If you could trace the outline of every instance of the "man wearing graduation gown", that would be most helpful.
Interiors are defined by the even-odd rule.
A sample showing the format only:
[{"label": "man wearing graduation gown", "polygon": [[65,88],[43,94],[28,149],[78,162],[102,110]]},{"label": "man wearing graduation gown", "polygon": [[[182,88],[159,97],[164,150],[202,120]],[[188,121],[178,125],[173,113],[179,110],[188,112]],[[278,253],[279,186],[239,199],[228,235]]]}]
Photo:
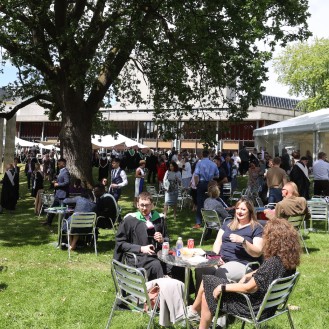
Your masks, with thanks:
[{"label": "man wearing graduation gown", "polygon": [[[165,220],[157,211],[153,210],[153,197],[147,192],[142,192],[139,197],[138,207],[139,211],[126,215],[123,222],[121,223],[116,236],[116,242],[114,258],[117,260],[122,261],[123,255],[126,252],[131,252],[137,255],[137,267],[142,267],[146,269],[149,281],[150,280],[163,277],[167,272],[166,264],[162,263],[157,257],[156,253],[162,248],[162,243],[169,240]],[[128,258],[128,264],[135,266],[134,262]]]},{"label": "man wearing graduation gown", "polygon": [[310,198],[309,191],[310,186],[310,182],[308,174],[308,166],[307,168],[308,161],[307,157],[303,156],[293,167],[293,168],[290,173],[290,180],[294,182],[297,186],[298,190],[300,196],[305,198],[307,200],[311,199]]}]

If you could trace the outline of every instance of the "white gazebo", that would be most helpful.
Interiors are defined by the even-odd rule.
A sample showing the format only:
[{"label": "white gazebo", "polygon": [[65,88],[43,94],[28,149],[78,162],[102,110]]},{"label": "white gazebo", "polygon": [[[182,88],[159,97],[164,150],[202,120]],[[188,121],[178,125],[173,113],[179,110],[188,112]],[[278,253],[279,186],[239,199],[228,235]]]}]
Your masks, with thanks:
[{"label": "white gazebo", "polygon": [[299,150],[301,155],[304,155],[308,149],[313,153],[314,160],[319,151],[329,152],[329,108],[326,108],[280,122],[254,130],[255,145],[258,149],[261,147],[265,147],[268,152],[273,155],[277,154],[281,155],[281,149],[286,148],[292,150]]}]

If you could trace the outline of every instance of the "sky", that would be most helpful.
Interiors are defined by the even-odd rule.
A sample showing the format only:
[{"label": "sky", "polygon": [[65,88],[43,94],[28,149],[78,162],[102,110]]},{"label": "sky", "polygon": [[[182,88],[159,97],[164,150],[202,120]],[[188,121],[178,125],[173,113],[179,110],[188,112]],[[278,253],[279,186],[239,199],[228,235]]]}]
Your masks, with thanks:
[{"label": "sky", "polygon": [[[311,17],[308,20],[309,28],[313,35],[312,39],[316,37],[321,38],[329,38],[328,20],[329,6],[329,0],[309,0],[309,12],[311,13]],[[263,84],[266,88],[264,94],[272,96],[285,97],[293,98],[295,97],[288,94],[288,87],[282,85],[277,82],[277,76],[274,72],[272,65],[272,61],[268,63],[269,71],[269,81]],[[4,69],[4,74],[0,74],[0,86],[4,86],[15,79],[15,71],[8,62]],[[273,58],[274,57],[279,54],[282,49],[278,48],[274,54]]]},{"label": "sky", "polygon": [[[329,6],[329,0],[309,0],[309,12],[311,13],[311,17],[308,20],[309,29],[313,34],[312,39],[316,37],[319,38],[329,38],[328,20]],[[272,62],[269,62],[269,80],[263,85],[267,88],[263,94],[273,96],[294,98],[295,97],[288,94],[288,87],[280,84],[277,81],[277,77],[272,66]],[[280,53],[283,49],[278,48],[274,54],[273,58]]]}]

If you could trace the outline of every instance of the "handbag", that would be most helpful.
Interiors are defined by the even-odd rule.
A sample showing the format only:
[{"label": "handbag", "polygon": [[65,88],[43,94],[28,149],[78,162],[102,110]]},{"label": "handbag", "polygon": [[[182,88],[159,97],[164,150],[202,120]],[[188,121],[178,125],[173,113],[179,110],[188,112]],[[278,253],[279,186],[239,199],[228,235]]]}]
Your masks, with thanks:
[{"label": "handbag", "polygon": [[[160,289],[158,285],[157,284],[151,288],[148,292],[148,294],[150,301],[152,309],[153,309],[157,299],[160,292]],[[149,310],[149,308],[147,302],[145,302],[143,308],[144,312],[148,312]]]}]

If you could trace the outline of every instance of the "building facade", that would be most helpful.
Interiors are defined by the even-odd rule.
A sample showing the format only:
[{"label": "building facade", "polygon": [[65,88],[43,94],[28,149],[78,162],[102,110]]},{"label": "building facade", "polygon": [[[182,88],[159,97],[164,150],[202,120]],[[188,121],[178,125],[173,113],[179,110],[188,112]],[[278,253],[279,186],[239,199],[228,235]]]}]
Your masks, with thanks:
[{"label": "building facade", "polygon": [[[218,114],[208,111],[210,119],[205,123],[203,121],[204,128],[213,131],[215,139],[219,142],[218,148],[224,150],[232,150],[239,149],[243,143],[250,147],[254,146],[253,130],[299,115],[296,110],[297,100],[268,96],[263,96],[256,107],[251,107],[248,112],[248,117],[241,122],[229,122],[226,117],[227,111],[223,110]],[[204,148],[200,142],[194,127],[199,123],[192,124],[187,117],[176,123],[181,129],[181,135],[177,137],[175,141],[164,141],[161,136],[158,128],[154,121],[153,113],[151,110],[131,109],[127,110],[115,106],[110,109],[101,109],[104,118],[113,122],[118,132],[141,143],[145,144],[153,148],[168,148],[175,146],[180,149],[200,149]],[[31,141],[50,142],[48,143],[57,142],[60,129],[60,122],[53,121],[49,121],[47,115],[44,114],[44,109],[36,104],[32,104],[17,112],[16,123],[17,137]]]}]

